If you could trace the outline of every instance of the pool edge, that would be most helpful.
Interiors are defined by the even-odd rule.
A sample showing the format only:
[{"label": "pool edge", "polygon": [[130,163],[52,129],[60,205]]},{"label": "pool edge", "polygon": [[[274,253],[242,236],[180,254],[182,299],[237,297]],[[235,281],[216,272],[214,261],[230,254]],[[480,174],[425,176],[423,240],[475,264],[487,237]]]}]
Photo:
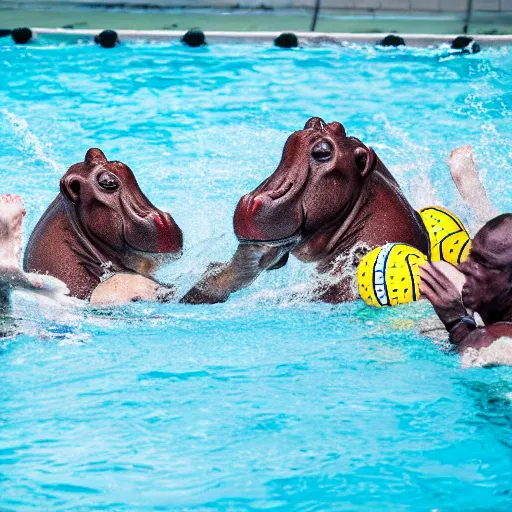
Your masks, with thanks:
[{"label": "pool edge", "polygon": [[[382,33],[332,33],[310,32],[295,32],[300,41],[312,44],[325,42],[375,44],[386,34]],[[206,38],[212,42],[271,42],[282,32],[253,32],[205,31]],[[117,31],[121,40],[138,40],[142,39],[166,41],[173,41],[178,40],[184,35],[185,31],[158,30],[134,30],[122,29]],[[444,43],[448,43],[460,34],[415,34],[399,33],[409,46],[426,46]],[[66,37],[72,37],[81,36],[92,37],[98,34],[103,29],[67,29],[33,28],[34,33],[42,35],[56,35]],[[473,38],[488,45],[495,46],[507,44],[512,44],[512,35],[474,35]]]}]

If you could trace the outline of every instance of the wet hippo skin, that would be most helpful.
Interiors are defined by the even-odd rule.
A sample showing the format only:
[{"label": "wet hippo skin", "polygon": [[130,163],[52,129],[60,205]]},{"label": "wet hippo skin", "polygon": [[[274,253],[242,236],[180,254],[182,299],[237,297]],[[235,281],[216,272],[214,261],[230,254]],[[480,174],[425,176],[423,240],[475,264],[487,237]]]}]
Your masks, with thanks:
[{"label": "wet hippo skin", "polygon": [[[234,215],[234,229],[240,243],[238,250],[230,263],[210,268],[196,286],[185,295],[183,302],[216,302],[226,300],[230,293],[248,285],[264,270],[283,267],[290,253],[303,262],[316,263],[319,272],[341,273],[340,257],[347,255],[359,245],[363,245],[366,251],[389,242],[405,242],[428,254],[429,250],[428,236],[420,217],[406,199],[396,181],[372,149],[353,137],[348,137],[342,124],[335,122],[327,124],[320,118],[311,118],[303,129],[292,134],[286,142],[281,161],[274,173],[254,190],[240,199]],[[317,298],[331,303],[356,299],[355,291],[351,283],[354,272],[318,289]]]},{"label": "wet hippo skin", "polygon": [[99,149],[91,149],[86,153],[84,162],[72,165],[60,181],[60,193],[42,216],[31,235],[24,257],[24,270],[31,272],[48,273],[66,283],[72,296],[86,300],[100,283],[103,276],[119,273],[136,274],[149,277],[158,265],[181,255],[183,239],[181,231],[169,214],[161,211],[152,205],[142,192],[130,168],[121,162],[108,160]]}]

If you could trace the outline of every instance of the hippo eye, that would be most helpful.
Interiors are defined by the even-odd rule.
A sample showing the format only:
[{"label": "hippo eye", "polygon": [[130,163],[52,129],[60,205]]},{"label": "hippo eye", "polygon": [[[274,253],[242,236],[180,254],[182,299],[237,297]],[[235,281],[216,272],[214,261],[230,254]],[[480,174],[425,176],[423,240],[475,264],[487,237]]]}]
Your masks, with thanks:
[{"label": "hippo eye", "polygon": [[322,141],[316,145],[313,149],[311,154],[314,159],[319,162],[326,162],[330,160],[332,156],[332,147],[327,141]]},{"label": "hippo eye", "polygon": [[118,189],[120,184],[118,177],[112,173],[108,172],[104,172],[98,176],[98,181],[99,185],[104,189],[111,191]]}]

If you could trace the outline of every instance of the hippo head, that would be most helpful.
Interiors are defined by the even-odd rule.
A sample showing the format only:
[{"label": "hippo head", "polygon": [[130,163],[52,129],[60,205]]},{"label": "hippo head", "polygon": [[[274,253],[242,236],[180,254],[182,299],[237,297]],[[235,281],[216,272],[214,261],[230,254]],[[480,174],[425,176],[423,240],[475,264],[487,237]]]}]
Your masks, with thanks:
[{"label": "hippo head", "polygon": [[60,190],[65,199],[72,204],[83,235],[92,246],[96,247],[109,256],[114,255],[124,266],[147,276],[161,263],[172,257],[177,257],[181,255],[183,239],[181,231],[170,215],[156,208],[143,194],[130,168],[119,161],[108,161],[100,149],[91,149],[86,153],[84,162],[73,165],[61,179]]},{"label": "hippo head", "polygon": [[321,118],[311,118],[303,129],[292,134],[286,142],[281,161],[274,173],[254,190],[240,199],[234,215],[234,227],[236,235],[242,243],[270,243],[274,245],[296,245],[303,240],[342,222],[346,219],[360,195],[365,180],[375,167],[377,158],[373,150],[354,137],[347,137],[343,125],[337,122],[326,124]]}]

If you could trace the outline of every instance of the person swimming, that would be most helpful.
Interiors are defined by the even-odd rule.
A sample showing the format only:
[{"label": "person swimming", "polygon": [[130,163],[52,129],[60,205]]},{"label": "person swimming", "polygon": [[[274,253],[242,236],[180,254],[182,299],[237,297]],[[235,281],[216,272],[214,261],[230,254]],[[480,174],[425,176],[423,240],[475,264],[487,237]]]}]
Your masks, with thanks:
[{"label": "person swimming", "polygon": [[[461,288],[439,263],[424,263],[420,271],[421,282],[420,289],[421,294],[430,301],[437,315],[449,334],[449,338],[460,354],[468,354],[477,351],[486,351],[502,338],[512,338],[512,213],[507,213],[496,216],[497,211],[490,202],[479,179],[470,146],[464,146],[453,151],[450,156],[450,170],[453,179],[463,199],[474,212],[477,222],[484,222],[486,217],[492,216],[477,233],[466,261],[456,267],[464,281]],[[498,357],[487,358],[487,364],[512,364],[512,345],[508,345]],[[478,313],[484,323],[483,327],[478,327],[474,313]]]},{"label": "person swimming", "polygon": [[[467,260],[458,266],[458,270],[464,275],[465,281],[461,293],[451,279],[434,263],[425,263],[420,270],[421,281],[420,286],[421,294],[430,301],[439,318],[449,333],[449,338],[460,354],[470,348],[479,350],[488,347],[496,340],[503,337],[512,337],[512,214],[508,213],[491,219],[480,229],[475,237]],[[484,324],[483,328],[477,326],[474,316],[474,312],[479,314]]]}]

